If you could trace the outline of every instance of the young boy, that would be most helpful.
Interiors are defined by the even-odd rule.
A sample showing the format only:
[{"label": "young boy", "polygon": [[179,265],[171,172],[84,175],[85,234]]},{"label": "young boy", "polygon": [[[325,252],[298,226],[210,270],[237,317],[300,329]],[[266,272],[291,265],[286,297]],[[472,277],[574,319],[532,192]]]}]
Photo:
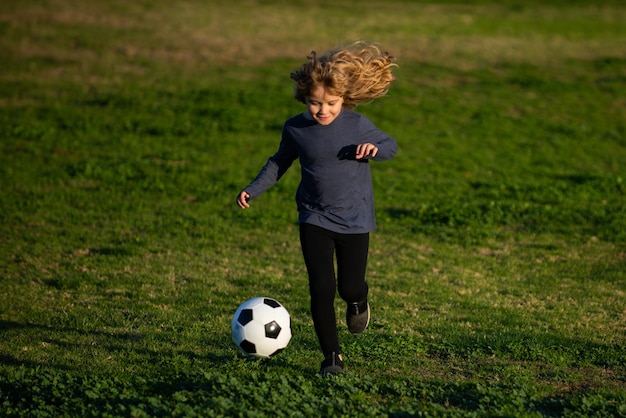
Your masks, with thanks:
[{"label": "young boy", "polygon": [[[313,52],[309,58],[291,77],[295,82],[295,98],[306,105],[307,110],[285,122],[279,147],[276,153],[270,157],[255,179],[238,195],[237,202],[240,208],[249,208],[249,202],[276,183],[298,157],[301,165],[301,181],[296,194],[299,217],[301,247],[308,274],[312,319],[324,358],[319,372],[334,374],[343,371],[344,366],[338,339],[334,305],[336,290],[347,305],[346,318],[348,329],[354,334],[359,334],[367,328],[369,321],[368,287],[365,277],[369,246],[369,234],[375,227],[374,198],[369,161],[385,161],[395,156],[398,146],[393,138],[376,128],[370,120],[352,110],[357,105],[385,95],[394,78],[392,71],[395,66],[393,58],[373,44],[358,42],[347,47],[331,51],[319,57]],[[335,280],[334,256],[337,262],[337,280]]]}]

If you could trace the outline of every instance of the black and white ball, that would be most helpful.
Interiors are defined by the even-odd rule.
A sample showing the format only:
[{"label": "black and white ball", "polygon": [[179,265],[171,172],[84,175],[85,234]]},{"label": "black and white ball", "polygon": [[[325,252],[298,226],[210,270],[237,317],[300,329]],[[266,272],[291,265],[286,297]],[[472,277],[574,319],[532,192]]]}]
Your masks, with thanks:
[{"label": "black and white ball", "polygon": [[286,348],[292,336],[290,316],[286,308],[275,299],[264,297],[257,297],[248,300],[240,305],[236,311],[231,322],[232,338],[239,349],[245,354],[260,358],[266,358],[274,356]]}]

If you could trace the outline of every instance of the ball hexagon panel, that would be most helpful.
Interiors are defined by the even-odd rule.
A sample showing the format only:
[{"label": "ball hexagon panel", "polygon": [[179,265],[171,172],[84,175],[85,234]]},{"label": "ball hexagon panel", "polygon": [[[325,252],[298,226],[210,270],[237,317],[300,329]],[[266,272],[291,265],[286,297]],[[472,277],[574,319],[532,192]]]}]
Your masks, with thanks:
[{"label": "ball hexagon panel", "polygon": [[253,320],[253,313],[252,309],[243,309],[239,314],[237,319],[240,325],[244,326],[248,323]]},{"label": "ball hexagon panel", "polygon": [[277,308],[281,306],[279,302],[273,299],[269,298],[264,298],[263,303],[273,308]]},{"label": "ball hexagon panel", "polygon": [[272,321],[272,322],[265,324],[265,336],[268,338],[277,339],[281,331],[281,327],[280,326],[276,321]]},{"label": "ball hexagon panel", "polygon": [[256,346],[252,343],[251,342],[244,339],[239,345],[240,349],[244,351],[245,353],[252,354],[256,353]]}]

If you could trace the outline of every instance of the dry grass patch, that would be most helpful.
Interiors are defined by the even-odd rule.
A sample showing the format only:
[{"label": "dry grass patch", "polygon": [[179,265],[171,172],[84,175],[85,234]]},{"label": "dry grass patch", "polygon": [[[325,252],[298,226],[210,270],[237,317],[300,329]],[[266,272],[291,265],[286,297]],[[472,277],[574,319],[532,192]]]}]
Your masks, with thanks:
[{"label": "dry grass patch", "polygon": [[[4,55],[17,60],[49,62],[54,69],[46,68],[40,72],[32,67],[30,76],[92,78],[105,67],[114,74],[144,77],[150,72],[149,63],[175,71],[202,72],[231,65],[256,66],[277,58],[289,58],[299,63],[312,49],[324,49],[357,39],[372,39],[380,42],[402,61],[430,62],[463,69],[482,67],[504,61],[543,63],[557,63],[565,59],[623,55],[624,30],[619,30],[619,22],[626,21],[626,9],[615,7],[568,7],[565,12],[553,7],[512,7],[504,5],[480,5],[472,6],[385,2],[358,4],[342,2],[303,5],[291,2],[195,2],[185,1],[150,4],[121,2],[72,2],[59,0],[34,3],[13,2],[0,7],[0,21],[6,28],[0,46]],[[584,21],[604,22],[608,27],[606,36],[586,37]],[[560,32],[552,29],[554,25],[563,28]]]}]

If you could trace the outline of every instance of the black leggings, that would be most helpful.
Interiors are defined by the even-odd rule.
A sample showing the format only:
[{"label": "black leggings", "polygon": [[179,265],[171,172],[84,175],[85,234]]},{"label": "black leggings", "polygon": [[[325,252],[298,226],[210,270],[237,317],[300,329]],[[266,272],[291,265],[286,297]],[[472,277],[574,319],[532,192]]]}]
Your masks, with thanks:
[{"label": "black leggings", "polygon": [[[322,352],[326,355],[332,352],[340,352],[337,334],[337,329],[334,305],[335,292],[337,288],[341,298],[346,302],[353,303],[364,301],[368,294],[368,286],[365,280],[369,243],[369,233],[357,234],[345,234],[337,233],[309,224],[300,224],[300,238],[303,255],[309,278],[309,286],[311,301],[311,312],[316,332]],[[334,257],[335,253],[337,262],[337,284],[335,278]]]}]

